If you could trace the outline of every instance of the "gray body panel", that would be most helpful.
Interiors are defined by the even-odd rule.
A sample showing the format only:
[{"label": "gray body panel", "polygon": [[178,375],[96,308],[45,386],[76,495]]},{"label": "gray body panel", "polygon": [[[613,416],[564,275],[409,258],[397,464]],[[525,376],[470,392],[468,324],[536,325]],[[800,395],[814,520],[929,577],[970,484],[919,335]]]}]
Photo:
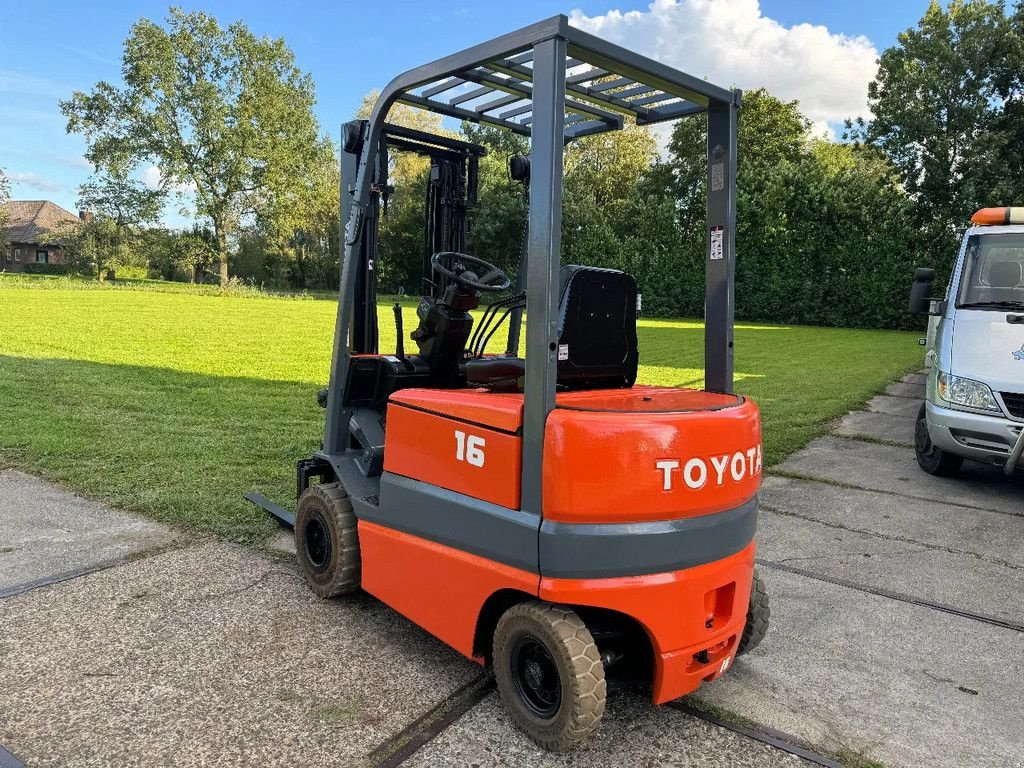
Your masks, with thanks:
[{"label": "gray body panel", "polygon": [[758,503],[756,497],[745,504],[727,511],[687,518],[637,523],[578,524],[543,521],[540,530],[540,562],[543,576],[558,578],[596,578],[618,576],[631,576],[678,571],[717,561],[741,551],[753,540],[756,526]]},{"label": "gray body panel", "polygon": [[757,517],[757,497],[734,509],[696,517],[634,523],[580,524],[549,521],[531,513],[510,509],[386,471],[381,477],[379,506],[364,506],[356,511],[359,518],[546,577],[559,578],[606,578],[672,572],[714,562],[743,550],[753,539]]},{"label": "gray body panel", "polygon": [[537,532],[541,518],[530,513],[511,509],[433,485],[385,471],[380,479],[380,499],[378,507],[366,507],[356,514],[362,519],[534,573],[538,572]]}]

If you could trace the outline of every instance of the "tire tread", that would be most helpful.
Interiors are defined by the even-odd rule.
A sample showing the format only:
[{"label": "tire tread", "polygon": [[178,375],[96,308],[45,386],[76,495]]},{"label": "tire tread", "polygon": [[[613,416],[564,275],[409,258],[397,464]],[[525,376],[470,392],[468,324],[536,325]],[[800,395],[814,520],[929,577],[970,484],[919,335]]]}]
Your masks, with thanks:
[{"label": "tire tread", "polygon": [[755,569],[751,589],[751,593],[745,626],[736,652],[737,656],[743,655],[755,649],[762,641],[767,633],[771,613],[767,588],[764,582]]},{"label": "tire tread", "polygon": [[[358,591],[361,581],[361,555],[358,537],[358,522],[347,494],[339,483],[324,483],[309,486],[300,497],[297,510],[295,534],[298,559],[304,577],[311,590],[322,598],[331,598]],[[336,531],[338,540],[334,542],[336,566],[329,571],[328,579],[318,579],[307,566],[303,557],[300,529],[304,513],[304,505],[322,506],[326,517]]]}]

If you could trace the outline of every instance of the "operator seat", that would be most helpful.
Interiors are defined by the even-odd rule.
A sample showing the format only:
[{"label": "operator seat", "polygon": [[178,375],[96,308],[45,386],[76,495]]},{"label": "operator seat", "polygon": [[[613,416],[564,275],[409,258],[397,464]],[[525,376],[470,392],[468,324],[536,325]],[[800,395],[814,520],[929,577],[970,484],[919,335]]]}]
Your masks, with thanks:
[{"label": "operator seat", "polygon": [[[585,266],[567,265],[560,270],[560,297],[558,315],[557,384],[562,389],[627,388],[635,384],[638,362],[638,350],[636,326],[637,291],[634,277],[622,271]],[[471,386],[496,387],[514,385],[525,372],[525,361],[518,357],[491,357],[469,360],[466,365],[467,383]]]}]

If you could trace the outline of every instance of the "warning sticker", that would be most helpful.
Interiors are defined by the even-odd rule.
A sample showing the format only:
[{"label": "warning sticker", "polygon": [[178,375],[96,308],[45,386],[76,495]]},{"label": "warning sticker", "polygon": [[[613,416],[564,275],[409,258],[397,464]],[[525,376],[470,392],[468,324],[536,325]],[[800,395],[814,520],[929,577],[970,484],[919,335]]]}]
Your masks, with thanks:
[{"label": "warning sticker", "polygon": [[710,245],[709,260],[720,260],[724,258],[723,247],[724,228],[720,227],[712,227],[710,231]]},{"label": "warning sticker", "polygon": [[557,359],[560,361],[569,359],[569,348],[568,344],[560,344],[558,348],[558,352]]}]

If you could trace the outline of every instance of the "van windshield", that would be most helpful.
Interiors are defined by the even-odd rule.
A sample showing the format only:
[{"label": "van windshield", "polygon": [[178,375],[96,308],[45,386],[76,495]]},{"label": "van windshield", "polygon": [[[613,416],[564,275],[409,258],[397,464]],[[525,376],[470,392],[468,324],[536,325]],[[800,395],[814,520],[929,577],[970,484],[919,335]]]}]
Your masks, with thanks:
[{"label": "van windshield", "polygon": [[968,241],[963,273],[956,307],[997,310],[1011,308],[1024,308],[1024,233],[991,233],[971,236]]}]

